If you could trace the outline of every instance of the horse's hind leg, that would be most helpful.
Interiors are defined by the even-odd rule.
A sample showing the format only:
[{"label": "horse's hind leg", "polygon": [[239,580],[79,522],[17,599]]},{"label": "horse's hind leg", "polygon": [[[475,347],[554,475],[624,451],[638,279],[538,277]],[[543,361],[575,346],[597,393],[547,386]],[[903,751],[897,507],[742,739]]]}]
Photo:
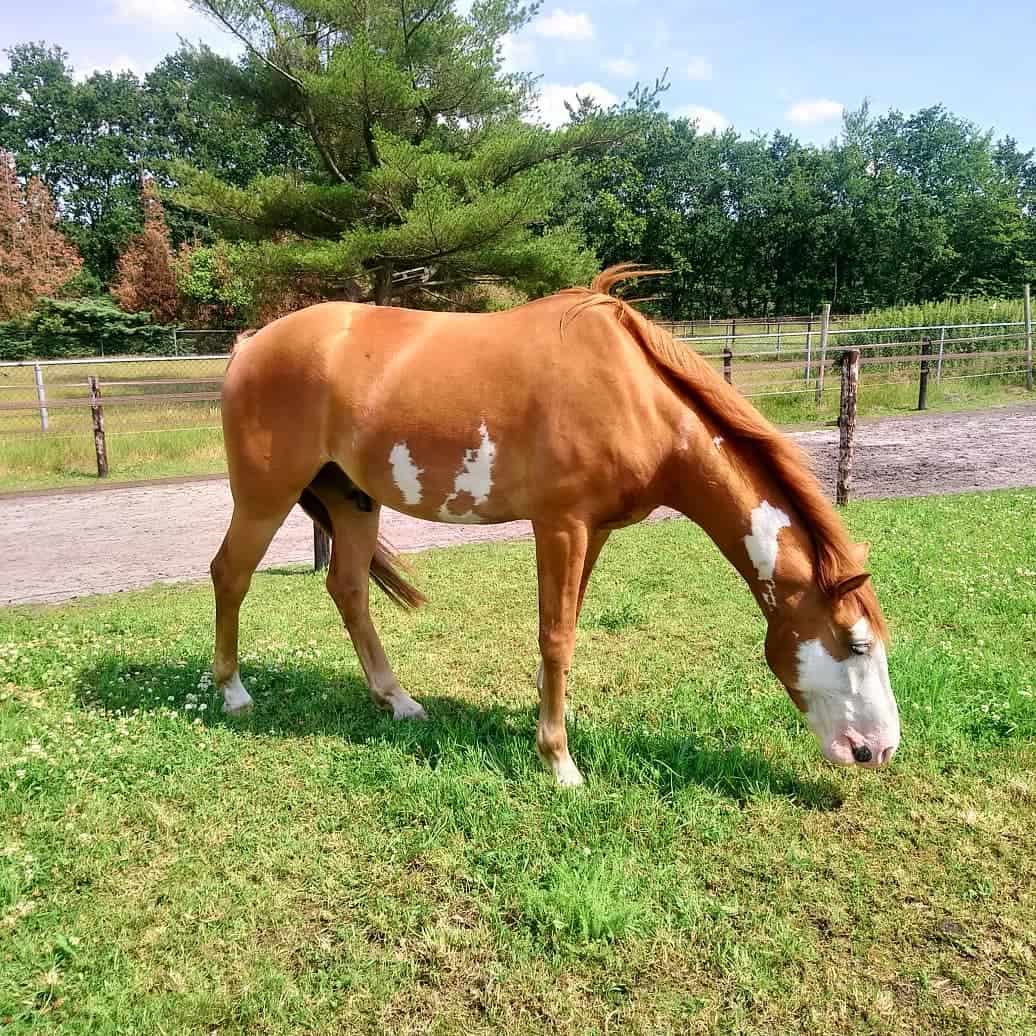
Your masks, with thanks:
[{"label": "horse's hind leg", "polygon": [[216,633],[213,672],[215,684],[222,692],[224,700],[223,711],[229,714],[241,714],[252,707],[252,699],[241,682],[238,667],[239,610],[250,584],[251,578],[278,529],[294,504],[293,499],[284,509],[260,516],[251,513],[236,502],[230,525],[220,548],[210,566],[216,601]]},{"label": "horse's hind leg", "polygon": [[359,509],[356,502],[319,480],[309,487],[324,505],[331,520],[333,531],[332,555],[326,583],[328,591],[337,606],[363,668],[373,701],[380,707],[391,711],[395,719],[426,719],[425,709],[402,689],[388,661],[369,613],[369,587],[371,563],[377,546],[380,505],[371,501],[369,512]]}]

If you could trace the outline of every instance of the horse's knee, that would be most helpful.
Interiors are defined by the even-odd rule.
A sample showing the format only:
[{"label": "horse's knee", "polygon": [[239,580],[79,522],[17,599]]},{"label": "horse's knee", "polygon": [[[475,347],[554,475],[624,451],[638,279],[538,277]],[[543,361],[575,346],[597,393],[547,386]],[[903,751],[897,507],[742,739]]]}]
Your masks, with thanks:
[{"label": "horse's knee", "polygon": [[250,583],[251,573],[236,567],[230,563],[225,550],[221,548],[210,564],[210,574],[217,598],[239,598],[244,596]]},{"label": "horse's knee", "polygon": [[570,667],[574,643],[574,636],[570,633],[549,629],[541,630],[539,636],[539,647],[544,669],[549,669],[565,671]]},{"label": "horse's knee", "polygon": [[347,625],[364,619],[368,616],[369,598],[369,592],[367,587],[344,581],[332,572],[327,576],[326,587]]}]

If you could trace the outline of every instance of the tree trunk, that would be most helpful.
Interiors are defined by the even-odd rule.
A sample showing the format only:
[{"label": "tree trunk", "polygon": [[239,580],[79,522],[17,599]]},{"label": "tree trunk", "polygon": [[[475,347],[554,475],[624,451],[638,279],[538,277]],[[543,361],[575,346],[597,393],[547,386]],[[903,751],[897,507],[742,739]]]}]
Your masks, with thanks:
[{"label": "tree trunk", "polygon": [[392,265],[387,263],[376,269],[374,277],[374,295],[373,300],[375,305],[383,306],[391,304],[392,290]]}]

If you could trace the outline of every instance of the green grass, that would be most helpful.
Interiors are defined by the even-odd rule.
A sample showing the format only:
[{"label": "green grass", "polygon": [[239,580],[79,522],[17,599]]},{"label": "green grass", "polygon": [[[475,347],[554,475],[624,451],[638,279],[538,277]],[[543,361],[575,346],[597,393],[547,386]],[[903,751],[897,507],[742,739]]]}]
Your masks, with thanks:
[{"label": "green grass", "polygon": [[1036,619],[1036,492],[1002,493],[854,505],[847,516],[855,534],[872,540],[872,568],[895,635],[889,663],[903,718],[903,745],[891,769],[879,773],[833,770],[761,661],[763,626],[742,583],[690,523],[666,523],[617,534],[604,553],[587,600],[573,674],[569,738],[589,785],[577,793],[558,791],[533,756],[535,647],[533,552],[528,542],[428,552],[414,562],[434,604],[410,617],[378,601],[375,618],[402,681],[430,710],[428,724],[396,724],[371,709],[353,656],[318,576],[287,572],[258,575],[243,612],[243,674],[258,703],[249,719],[226,721],[208,680],[212,609],[208,587],[163,588],[55,607],[0,612],[0,1012],[7,1033],[292,1033],[1033,1032],[1036,997]]}]

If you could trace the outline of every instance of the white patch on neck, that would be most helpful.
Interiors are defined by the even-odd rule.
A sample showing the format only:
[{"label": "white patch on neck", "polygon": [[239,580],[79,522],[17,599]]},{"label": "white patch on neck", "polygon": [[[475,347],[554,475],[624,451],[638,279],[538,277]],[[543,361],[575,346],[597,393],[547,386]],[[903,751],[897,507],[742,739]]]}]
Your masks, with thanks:
[{"label": "white patch on neck", "polygon": [[472,509],[461,516],[449,511],[449,505],[461,494],[466,492],[471,495],[475,508],[488,500],[492,486],[492,471],[497,449],[496,444],[490,439],[484,419],[479,428],[481,442],[477,449],[465,451],[461,470],[455,477],[453,491],[442,504],[439,513],[440,520],[447,522],[462,523],[477,523],[483,520]]},{"label": "white patch on neck", "polygon": [[751,512],[751,533],[743,538],[750,559],[755,567],[763,588],[762,593],[763,601],[770,610],[777,610],[774,581],[774,574],[778,555],[780,530],[790,526],[791,522],[786,513],[770,505],[768,501],[764,501]]},{"label": "white patch on neck", "polygon": [[790,526],[791,522],[786,513],[770,505],[768,501],[764,501],[751,512],[751,533],[743,538],[747,552],[757,571],[760,580],[772,583],[778,554],[778,538],[780,530]]},{"label": "white patch on neck", "polygon": [[395,484],[402,494],[405,503],[409,506],[415,506],[420,503],[422,496],[420,476],[425,470],[418,468],[412,458],[408,445],[404,441],[394,445],[389,456],[389,460],[392,467],[392,474]]}]

